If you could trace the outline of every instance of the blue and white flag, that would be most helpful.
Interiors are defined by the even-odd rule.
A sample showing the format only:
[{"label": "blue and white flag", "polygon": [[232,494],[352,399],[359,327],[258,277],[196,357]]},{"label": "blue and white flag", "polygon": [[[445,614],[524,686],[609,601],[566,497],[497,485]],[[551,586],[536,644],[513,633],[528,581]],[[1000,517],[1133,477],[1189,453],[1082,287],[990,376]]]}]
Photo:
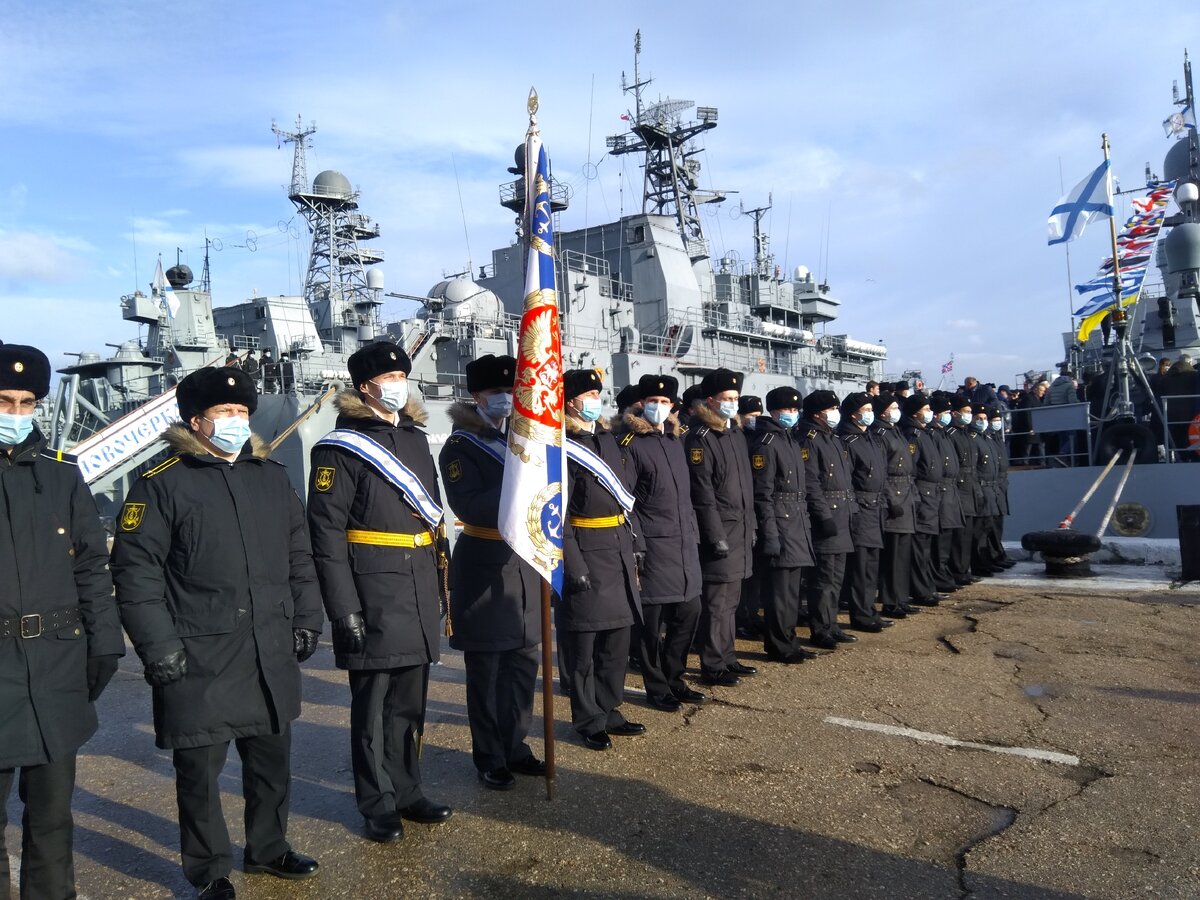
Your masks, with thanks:
[{"label": "blue and white flag", "polygon": [[1106,159],[1098,168],[1063,197],[1052,210],[1048,220],[1049,245],[1069,242],[1082,234],[1087,224],[1097,219],[1113,217],[1113,196],[1110,161]]},{"label": "blue and white flag", "polygon": [[152,285],[160,303],[166,311],[169,317],[173,319],[177,313],[181,302],[176,296],[173,288],[165,276],[160,258],[159,258],[154,278]]},{"label": "blue and white flag", "polygon": [[510,420],[497,529],[516,554],[525,560],[561,595],[563,587],[563,541],[567,507],[563,370],[555,272],[549,167],[536,121],[537,95],[531,91],[529,102],[530,121],[525,144],[525,215],[523,224],[527,249],[524,309],[519,329],[513,415]]},{"label": "blue and white flag", "polygon": [[1171,138],[1181,139],[1187,136],[1189,130],[1194,132],[1197,128],[1195,114],[1190,104],[1185,104],[1180,111],[1172,114],[1162,122],[1166,137]]}]

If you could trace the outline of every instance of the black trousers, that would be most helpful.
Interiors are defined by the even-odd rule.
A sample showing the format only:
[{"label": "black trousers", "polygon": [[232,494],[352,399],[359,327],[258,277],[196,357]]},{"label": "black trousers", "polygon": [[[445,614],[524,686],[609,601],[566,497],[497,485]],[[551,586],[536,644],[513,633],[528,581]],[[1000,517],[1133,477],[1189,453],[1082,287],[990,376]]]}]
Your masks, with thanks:
[{"label": "black trousers", "polygon": [[794,653],[797,648],[795,629],[799,609],[802,571],[801,567],[780,567],[767,569],[763,575],[766,586],[764,601],[765,615],[764,649],[768,655],[785,656]]},{"label": "black trousers", "polygon": [[816,553],[816,565],[809,570],[807,593],[810,623],[810,633],[813,638],[836,634],[841,630],[837,622],[838,602],[845,575],[847,553]]},{"label": "black trousers", "polygon": [[995,568],[993,554],[989,545],[990,533],[993,526],[993,516],[976,516],[972,539],[970,560],[972,572],[977,575],[988,575]]},{"label": "black trousers", "polygon": [[704,582],[702,588],[702,604],[699,628],[699,636],[701,641],[700,660],[702,673],[714,675],[723,672],[736,662],[735,649],[735,617],[742,590],[743,580],[730,582]]},{"label": "black trousers", "polygon": [[631,642],[631,625],[619,628],[599,631],[562,631],[560,648],[564,656],[561,663],[571,685],[571,700],[572,723],[578,733],[586,735],[624,724],[625,720],[619,709],[624,693],[624,682]]},{"label": "black trousers", "polygon": [[937,535],[917,532],[913,535],[912,546],[909,599],[921,600],[931,598],[936,592],[934,577],[934,565],[935,539]]},{"label": "black trousers", "polygon": [[[76,771],[76,753],[71,753],[47,764],[21,767],[18,782],[18,795],[23,804],[20,900],[69,900],[76,897],[73,863],[73,825],[71,801]],[[7,823],[6,804],[16,769],[0,769],[0,898],[9,898],[11,877],[4,833]]]},{"label": "black trousers", "polygon": [[384,817],[423,798],[415,738],[423,718],[428,664],[384,670],[352,670],[348,671],[351,694],[351,751],[357,806],[364,817]]},{"label": "black trousers", "polygon": [[972,557],[977,539],[979,519],[975,516],[964,514],[965,527],[952,532],[952,541],[950,561],[950,570],[953,577],[962,578],[969,575],[972,565]]},{"label": "black trousers", "polygon": [[[173,750],[183,870],[190,883],[199,887],[229,874],[232,866],[232,850],[221,804],[219,778],[227,757],[229,741],[207,746]],[[282,855],[290,849],[286,839],[290,794],[290,727],[286,726],[281,734],[238,738],[234,742],[242,762],[242,781],[246,842],[244,858],[247,863],[265,863]]]},{"label": "black trousers", "polygon": [[988,536],[988,542],[992,562],[997,564],[1006,560],[1007,555],[1003,545],[1003,537],[1004,515],[991,516],[991,524]]},{"label": "black trousers", "polygon": [[876,622],[880,619],[874,604],[879,590],[881,548],[858,548],[848,556],[841,598],[842,602],[848,607],[851,624],[863,624]]},{"label": "black trousers", "polygon": [[700,597],[695,597],[688,601],[666,604],[643,604],[643,624],[635,627],[643,681],[648,697],[662,699],[683,691],[686,687],[682,679],[687,663],[687,658],[700,616]]},{"label": "black trousers", "polygon": [[882,606],[892,608],[906,604],[910,596],[910,581],[912,561],[912,534],[885,532],[883,549],[880,562],[881,569],[880,573],[879,598]]},{"label": "black trousers", "polygon": [[472,760],[479,771],[491,771],[528,758],[533,751],[524,743],[531,724],[535,685],[539,662],[537,646],[496,652],[463,651],[466,676],[466,702],[472,741]]},{"label": "black trousers", "polygon": [[759,571],[761,565],[756,558],[753,575],[742,582],[741,594],[736,612],[735,623],[736,627],[752,627],[759,624],[759,612],[766,607],[768,587],[763,573]]}]

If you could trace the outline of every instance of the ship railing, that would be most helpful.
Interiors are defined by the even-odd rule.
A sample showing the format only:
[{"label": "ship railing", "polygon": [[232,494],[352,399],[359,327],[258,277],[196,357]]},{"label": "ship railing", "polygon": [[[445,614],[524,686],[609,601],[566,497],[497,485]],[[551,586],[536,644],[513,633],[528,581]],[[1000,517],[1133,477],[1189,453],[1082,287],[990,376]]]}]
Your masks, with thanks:
[{"label": "ship railing", "polygon": [[1093,457],[1093,442],[1099,422],[1091,416],[1088,402],[1053,404],[1008,411],[1005,415],[1005,436],[1008,441],[1011,465],[1021,467],[1065,467],[1089,465]]}]

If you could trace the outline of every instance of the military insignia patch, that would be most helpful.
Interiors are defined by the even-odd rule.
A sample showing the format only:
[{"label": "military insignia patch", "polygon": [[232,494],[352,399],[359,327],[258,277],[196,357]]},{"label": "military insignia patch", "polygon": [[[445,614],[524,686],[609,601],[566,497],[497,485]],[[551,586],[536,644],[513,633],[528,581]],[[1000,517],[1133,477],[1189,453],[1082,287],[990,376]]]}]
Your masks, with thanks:
[{"label": "military insignia patch", "polygon": [[808,448],[802,448],[801,455],[803,460],[809,460],[809,452]]},{"label": "military insignia patch", "polygon": [[462,474],[461,461],[456,459],[451,461],[447,468],[447,476],[449,481],[456,482],[461,478]]},{"label": "military insignia patch", "polygon": [[136,531],[143,522],[146,504],[142,503],[125,503],[123,507],[119,523],[122,531],[129,532]]},{"label": "military insignia patch", "polygon": [[908,445],[911,454],[916,454],[918,448],[916,443],[911,443]]},{"label": "military insignia patch", "polygon": [[318,467],[314,481],[314,488],[320,492],[328,492],[333,487],[336,472],[334,467]]},{"label": "military insignia patch", "polygon": [[701,464],[703,460],[703,448],[694,448],[690,450],[689,457],[690,464],[696,465]]},{"label": "military insignia patch", "polygon": [[752,465],[754,469],[760,470],[765,468],[765,455],[761,454],[754,454],[751,459]]}]

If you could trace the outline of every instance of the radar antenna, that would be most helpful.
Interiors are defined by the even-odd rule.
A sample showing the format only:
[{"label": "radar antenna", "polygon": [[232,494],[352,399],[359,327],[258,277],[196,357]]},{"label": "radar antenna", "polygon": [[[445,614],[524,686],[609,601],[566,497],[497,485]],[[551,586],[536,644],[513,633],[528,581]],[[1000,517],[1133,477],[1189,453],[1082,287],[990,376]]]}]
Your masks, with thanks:
[{"label": "radar antenna", "polygon": [[291,198],[306,192],[308,187],[308,182],[306,170],[306,152],[311,145],[310,137],[317,131],[315,122],[311,122],[307,128],[303,127],[302,118],[297,115],[296,130],[292,132],[284,130],[272,120],[272,131],[277,137],[277,146],[281,148],[286,142],[295,144],[293,167],[289,196]]}]

